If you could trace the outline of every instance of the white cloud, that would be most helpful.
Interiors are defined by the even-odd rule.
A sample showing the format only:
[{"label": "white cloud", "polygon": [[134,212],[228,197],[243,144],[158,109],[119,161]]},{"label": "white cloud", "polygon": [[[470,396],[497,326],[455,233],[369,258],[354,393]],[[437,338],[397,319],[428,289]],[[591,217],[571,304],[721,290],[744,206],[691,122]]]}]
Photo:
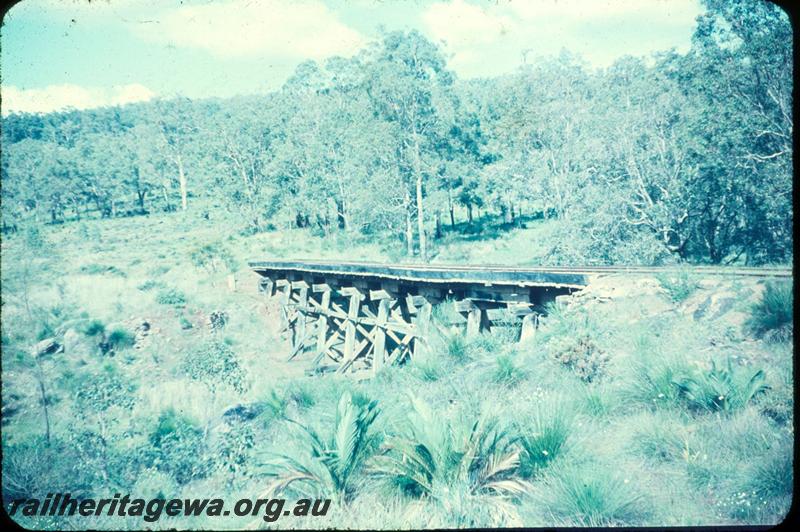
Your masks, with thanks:
[{"label": "white cloud", "polygon": [[514,25],[514,20],[505,15],[492,13],[486,8],[467,3],[463,0],[455,0],[449,3],[441,2],[432,4],[422,15],[423,22],[431,35],[435,39],[444,41],[453,46],[458,47],[470,46],[494,41],[501,38],[511,30]]},{"label": "white cloud", "polygon": [[289,0],[228,0],[199,5],[186,5],[165,10],[158,17],[160,24],[132,26],[132,30],[142,38],[171,45],[201,49],[223,58],[254,56],[261,54],[299,58],[321,59],[333,55],[350,56],[367,41],[361,34],[339,21],[335,14],[321,2],[316,0],[293,1]]},{"label": "white cloud", "polygon": [[108,88],[86,87],[70,84],[51,85],[37,89],[21,89],[11,85],[2,86],[2,114],[13,112],[45,113],[70,108],[83,109],[124,104],[149,100],[155,96],[151,90],[141,84],[132,84],[115,86]]},{"label": "white cloud", "polygon": [[463,77],[499,75],[519,65],[524,56],[532,58],[557,54],[563,48],[581,56],[594,66],[605,67],[623,55],[647,56],[653,52],[674,47],[683,52],[688,48],[695,19],[703,10],[698,0],[509,0],[505,1],[473,0],[442,0],[429,6],[422,14],[423,27],[428,35],[438,41],[444,41],[450,56],[450,65]]},{"label": "white cloud", "polygon": [[695,13],[694,1],[680,0],[521,0],[513,0],[508,4],[512,11],[522,19],[540,19],[567,18],[589,20],[589,19],[626,16],[652,16],[661,17],[674,15],[679,16],[690,8],[691,14]]}]

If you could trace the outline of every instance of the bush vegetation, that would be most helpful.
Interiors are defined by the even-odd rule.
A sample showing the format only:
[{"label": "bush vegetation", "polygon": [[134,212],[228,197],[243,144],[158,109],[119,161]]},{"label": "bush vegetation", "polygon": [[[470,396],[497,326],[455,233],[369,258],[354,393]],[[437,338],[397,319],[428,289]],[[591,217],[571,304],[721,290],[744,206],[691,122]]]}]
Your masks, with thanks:
[{"label": "bush vegetation", "polygon": [[760,301],[752,306],[751,315],[747,323],[751,333],[760,338],[766,337],[777,341],[791,339],[793,335],[793,286],[791,282],[772,282],[767,284]]}]

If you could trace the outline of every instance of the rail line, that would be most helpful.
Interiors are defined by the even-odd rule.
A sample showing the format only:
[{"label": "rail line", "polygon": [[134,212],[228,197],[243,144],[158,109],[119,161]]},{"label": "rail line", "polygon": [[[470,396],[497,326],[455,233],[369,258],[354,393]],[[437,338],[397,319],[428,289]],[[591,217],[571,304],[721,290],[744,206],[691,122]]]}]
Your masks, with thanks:
[{"label": "rail line", "polygon": [[774,278],[793,278],[793,269],[788,267],[681,266],[577,266],[573,267],[555,266],[512,266],[493,264],[478,265],[434,264],[407,263],[389,264],[374,262],[362,262],[319,260],[288,259],[284,260],[250,262],[249,266],[255,270],[261,267],[313,272],[334,272],[366,275],[373,274],[391,274],[397,272],[434,272],[440,274],[451,272],[472,272],[486,274],[507,272],[516,274],[539,273],[586,275],[611,274],[656,274],[675,273],[687,271],[698,274],[714,276],[728,276]]}]

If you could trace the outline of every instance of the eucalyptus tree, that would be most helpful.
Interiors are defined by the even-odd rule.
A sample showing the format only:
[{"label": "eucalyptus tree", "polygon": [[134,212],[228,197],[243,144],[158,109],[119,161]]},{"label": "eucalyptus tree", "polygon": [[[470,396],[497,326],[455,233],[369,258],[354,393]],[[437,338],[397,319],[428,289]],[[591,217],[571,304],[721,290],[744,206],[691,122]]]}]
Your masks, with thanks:
[{"label": "eucalyptus tree", "polygon": [[[391,124],[396,134],[401,170],[406,177],[405,184],[407,190],[413,189],[414,193],[420,255],[423,261],[428,260],[428,248],[425,230],[425,215],[424,188],[427,177],[435,173],[439,157],[436,147],[439,138],[449,132],[452,114],[447,109],[454,105],[454,75],[448,70],[440,50],[416,31],[406,33],[398,32],[389,33],[367,53],[367,90],[373,106],[380,117]],[[411,200],[407,198],[407,223],[411,221]],[[407,240],[411,235],[410,227],[406,226]]]},{"label": "eucalyptus tree", "polygon": [[191,142],[197,134],[197,125],[199,120],[191,101],[187,98],[177,98],[169,101],[160,100],[148,107],[150,115],[147,119],[157,126],[158,136],[154,139],[159,150],[163,157],[171,163],[176,173],[180,191],[181,207],[184,212],[188,207],[188,182],[186,161],[189,156],[189,150],[198,147]]},{"label": "eucalyptus tree", "polygon": [[[743,254],[748,262],[784,260],[792,246],[792,140],[793,136],[792,81],[792,32],[788,16],[776,5],[766,2],[722,2],[708,0],[706,14],[699,18],[693,41],[693,48],[681,66],[680,79],[686,91],[697,93],[702,100],[696,134],[708,141],[704,162],[707,174],[716,177],[705,187],[710,198],[723,196],[727,201],[708,205],[709,214],[698,229],[701,243],[696,252],[714,262],[734,260]],[[725,229],[734,225],[735,231]],[[729,201],[735,196],[739,202]]]},{"label": "eucalyptus tree", "polygon": [[272,146],[275,135],[272,114],[275,110],[268,99],[234,99],[224,108],[216,109],[207,124],[208,128],[203,135],[215,158],[215,183],[230,210],[236,211],[244,217],[247,231],[262,231],[270,218],[276,213],[280,195],[278,187],[270,174],[274,156]]}]

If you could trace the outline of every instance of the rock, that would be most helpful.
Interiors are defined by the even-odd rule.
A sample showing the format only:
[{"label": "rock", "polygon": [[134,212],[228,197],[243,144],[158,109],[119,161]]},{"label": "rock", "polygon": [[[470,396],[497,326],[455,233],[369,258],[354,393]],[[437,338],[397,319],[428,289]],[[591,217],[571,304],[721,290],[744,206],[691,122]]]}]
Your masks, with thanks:
[{"label": "rock", "polygon": [[49,338],[39,342],[32,348],[31,352],[34,357],[41,357],[61,352],[64,350],[63,345],[59,343],[53,338]]},{"label": "rock", "polygon": [[223,420],[229,423],[234,422],[250,421],[262,413],[265,409],[264,405],[254,403],[252,404],[240,404],[226,409],[222,416]]},{"label": "rock", "polygon": [[151,325],[148,321],[144,320],[137,320],[138,322],[134,329],[135,340],[134,349],[140,349],[146,345],[152,329]]}]

